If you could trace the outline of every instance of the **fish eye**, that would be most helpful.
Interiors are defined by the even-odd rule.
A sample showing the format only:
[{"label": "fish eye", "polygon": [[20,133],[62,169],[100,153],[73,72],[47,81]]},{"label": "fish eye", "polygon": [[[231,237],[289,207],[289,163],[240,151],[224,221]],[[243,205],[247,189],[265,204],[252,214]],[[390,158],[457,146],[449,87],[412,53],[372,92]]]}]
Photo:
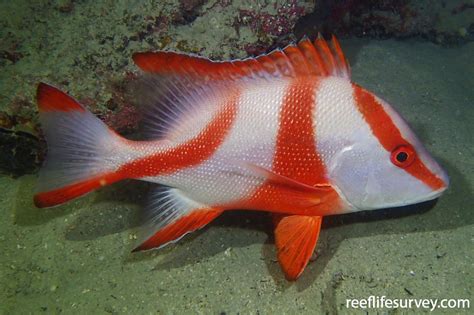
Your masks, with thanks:
[{"label": "fish eye", "polygon": [[400,145],[393,150],[391,154],[391,162],[395,165],[399,167],[404,168],[410,165],[414,161],[415,157],[415,152],[413,148],[411,146],[407,145]]}]

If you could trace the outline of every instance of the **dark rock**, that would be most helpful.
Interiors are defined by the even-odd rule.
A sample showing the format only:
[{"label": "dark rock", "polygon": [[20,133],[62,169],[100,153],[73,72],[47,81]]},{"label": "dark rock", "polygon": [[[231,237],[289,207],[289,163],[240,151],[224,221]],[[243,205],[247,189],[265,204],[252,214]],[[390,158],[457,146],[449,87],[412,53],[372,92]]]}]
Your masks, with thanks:
[{"label": "dark rock", "polygon": [[182,16],[182,24],[187,24],[191,23],[197,18],[199,14],[198,11],[202,5],[206,3],[208,1],[204,0],[180,0],[180,5]]},{"label": "dark rock", "polygon": [[2,154],[0,154],[0,173],[15,177],[34,172],[38,169],[40,152],[40,141],[34,136],[28,133],[19,131],[14,131],[0,128],[0,146]]},{"label": "dark rock", "polygon": [[23,54],[19,52],[15,51],[11,51],[3,50],[4,51],[0,51],[0,59],[5,59],[11,61],[12,63],[16,63],[17,62],[22,58],[23,58]]},{"label": "dark rock", "polygon": [[[471,23],[463,22],[469,13],[474,13],[473,6],[468,4],[444,6],[440,2],[427,3],[411,0],[386,0],[382,1],[364,0],[349,0],[345,1],[331,0],[317,1],[314,12],[305,16],[299,20],[295,28],[295,35],[300,39],[304,34],[314,38],[319,32],[327,35],[333,33],[338,35],[376,38],[382,39],[389,38],[404,38],[418,36],[428,39],[438,44],[447,45],[459,44],[473,39],[469,30],[470,25],[474,25],[474,14]],[[458,16],[462,13],[464,17]]]}]

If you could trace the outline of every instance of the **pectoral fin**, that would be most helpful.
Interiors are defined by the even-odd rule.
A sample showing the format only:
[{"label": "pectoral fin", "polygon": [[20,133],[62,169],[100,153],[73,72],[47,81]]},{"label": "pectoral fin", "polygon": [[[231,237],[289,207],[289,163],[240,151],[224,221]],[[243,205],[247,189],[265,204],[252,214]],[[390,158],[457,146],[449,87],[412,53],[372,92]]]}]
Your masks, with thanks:
[{"label": "pectoral fin", "polygon": [[312,216],[291,215],[287,216],[279,216],[274,218],[275,228],[275,241],[277,249],[277,254],[280,265],[287,279],[293,281],[299,277],[308,263],[317,243],[322,221],[322,216]]},{"label": "pectoral fin", "polygon": [[273,171],[251,163],[237,161],[236,164],[242,167],[253,176],[256,176],[265,179],[267,183],[283,192],[287,199],[292,201],[296,207],[310,209],[324,204],[328,201],[328,197],[332,196],[334,191],[333,187],[327,182],[322,182],[318,184],[310,185],[277,173]]},{"label": "pectoral fin", "polygon": [[253,173],[266,179],[269,181],[279,185],[283,185],[299,191],[306,192],[322,193],[332,189],[332,187],[330,184],[326,183],[317,184],[313,186],[305,184],[286,176],[277,173],[273,171],[251,163],[243,162],[236,162],[241,166],[247,169]]}]

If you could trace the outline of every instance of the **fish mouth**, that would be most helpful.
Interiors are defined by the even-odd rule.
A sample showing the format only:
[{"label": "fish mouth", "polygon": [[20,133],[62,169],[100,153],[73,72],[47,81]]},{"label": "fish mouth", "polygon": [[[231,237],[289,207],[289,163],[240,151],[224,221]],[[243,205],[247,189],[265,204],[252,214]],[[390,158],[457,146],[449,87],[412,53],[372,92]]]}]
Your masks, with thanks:
[{"label": "fish mouth", "polygon": [[413,198],[395,201],[387,203],[377,205],[372,207],[361,207],[357,204],[351,200],[345,195],[343,190],[335,183],[331,183],[334,188],[338,194],[342,202],[345,203],[346,207],[344,212],[352,212],[381,209],[402,207],[421,203],[439,198],[449,187],[450,183],[449,177],[445,171],[441,171],[438,176],[443,182],[443,186],[438,189],[422,195]]},{"label": "fish mouth", "polygon": [[440,188],[427,195],[420,199],[420,201],[416,201],[413,203],[418,203],[435,199],[439,198],[449,187],[450,183],[450,179],[446,171],[443,169],[438,165],[439,170],[440,170],[436,176],[441,179],[444,185]]},{"label": "fish mouth", "polygon": [[418,203],[427,201],[439,198],[444,192],[446,189],[447,191],[448,186],[447,185],[429,194],[418,200],[414,200],[413,203]]}]

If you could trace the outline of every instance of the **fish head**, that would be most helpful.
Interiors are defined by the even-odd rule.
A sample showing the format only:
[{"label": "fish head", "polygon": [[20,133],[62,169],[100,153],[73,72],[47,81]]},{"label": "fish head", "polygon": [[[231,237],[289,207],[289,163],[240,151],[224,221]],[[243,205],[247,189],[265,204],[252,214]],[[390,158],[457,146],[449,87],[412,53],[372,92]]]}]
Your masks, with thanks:
[{"label": "fish head", "polygon": [[449,179],[447,174],[426,149],[404,119],[386,102],[372,93],[354,84],[354,102],[362,119],[360,124],[351,134],[349,141],[336,153],[336,157],[331,166],[330,175],[341,195],[350,205],[354,211],[396,207],[423,202],[437,198],[446,190],[449,184]]}]

